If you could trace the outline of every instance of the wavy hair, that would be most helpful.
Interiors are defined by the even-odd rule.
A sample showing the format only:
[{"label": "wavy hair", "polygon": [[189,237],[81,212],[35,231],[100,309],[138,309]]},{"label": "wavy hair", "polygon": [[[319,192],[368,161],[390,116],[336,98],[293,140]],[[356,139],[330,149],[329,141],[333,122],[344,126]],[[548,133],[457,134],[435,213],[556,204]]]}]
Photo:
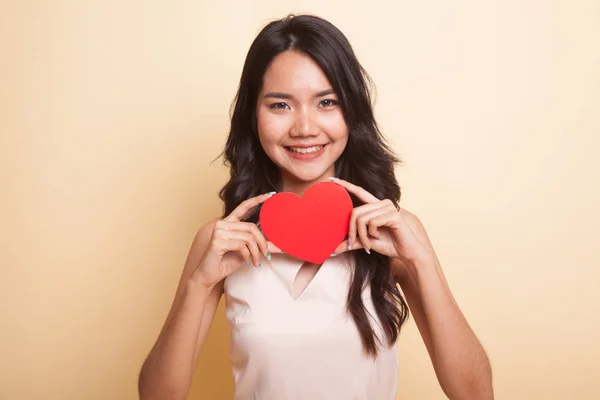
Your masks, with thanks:
[{"label": "wavy hair", "polygon": [[[262,29],[251,45],[244,64],[238,90],[231,109],[231,125],[229,135],[223,152],[224,162],[230,169],[230,178],[219,194],[224,203],[224,216],[230,214],[242,201],[269,191],[281,191],[280,170],[264,151],[259,141],[256,114],[257,99],[263,84],[264,74],[274,58],[283,52],[293,50],[311,57],[323,70],[337,95],[349,132],[348,143],[335,165],[336,176],[360,186],[380,199],[390,199],[397,205],[400,199],[401,191],[395,177],[394,168],[400,161],[393,153],[381,133],[374,118],[370,89],[372,81],[357,59],[349,42],[340,30],[324,19],[309,15],[290,15],[282,19],[271,22]],[[408,307],[390,273],[390,258],[372,251],[371,256],[363,252],[353,252],[354,266],[347,301],[347,310],[357,326],[366,354],[375,358],[382,340],[373,328],[374,319],[365,306],[362,297],[363,290],[370,286],[372,302],[388,346],[392,346],[396,342],[401,327],[408,317]],[[355,207],[363,203],[351,195]],[[258,210],[248,219],[256,222]]]}]

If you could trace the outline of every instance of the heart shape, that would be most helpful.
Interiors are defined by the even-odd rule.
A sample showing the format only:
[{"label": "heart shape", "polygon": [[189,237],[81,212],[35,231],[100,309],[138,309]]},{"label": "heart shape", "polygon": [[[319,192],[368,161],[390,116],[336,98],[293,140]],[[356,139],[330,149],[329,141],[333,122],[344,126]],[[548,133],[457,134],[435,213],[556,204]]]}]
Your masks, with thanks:
[{"label": "heart shape", "polygon": [[345,239],[348,233],[350,219],[353,209],[352,201],[346,189],[332,182],[320,182],[310,186],[302,197],[290,192],[284,192],[273,195],[263,203],[259,217],[261,228],[267,239],[286,253],[302,260],[318,264],[322,264]]}]

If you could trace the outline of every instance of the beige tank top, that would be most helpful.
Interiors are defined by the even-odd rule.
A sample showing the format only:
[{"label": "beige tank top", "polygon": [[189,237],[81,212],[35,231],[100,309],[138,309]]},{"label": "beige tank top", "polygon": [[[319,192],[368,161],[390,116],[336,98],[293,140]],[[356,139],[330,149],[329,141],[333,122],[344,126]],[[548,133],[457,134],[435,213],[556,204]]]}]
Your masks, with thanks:
[{"label": "beige tank top", "polygon": [[[381,400],[394,399],[396,389],[398,369],[397,347],[382,347],[376,359],[366,357],[356,325],[346,310],[347,293],[351,276],[351,258],[347,253],[327,259],[298,298],[293,297],[293,281],[304,262],[285,254],[274,254],[270,262],[262,258],[262,267],[258,269],[249,263],[225,279],[226,315],[232,330],[230,354],[235,384],[235,400]],[[367,288],[363,293],[364,304],[374,320],[373,326],[381,338],[382,332]]]}]

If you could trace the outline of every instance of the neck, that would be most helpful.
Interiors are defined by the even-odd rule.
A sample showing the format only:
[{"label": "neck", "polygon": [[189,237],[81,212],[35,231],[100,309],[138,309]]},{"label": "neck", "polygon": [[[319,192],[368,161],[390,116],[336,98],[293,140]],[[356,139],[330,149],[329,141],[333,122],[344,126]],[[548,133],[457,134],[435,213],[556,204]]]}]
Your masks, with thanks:
[{"label": "neck", "polygon": [[328,171],[320,177],[314,180],[310,181],[305,181],[298,178],[290,175],[282,171],[281,175],[282,187],[282,191],[286,192],[290,192],[298,195],[299,196],[303,196],[306,190],[312,185],[318,182],[328,181],[329,177],[336,176],[333,169],[330,171]]}]

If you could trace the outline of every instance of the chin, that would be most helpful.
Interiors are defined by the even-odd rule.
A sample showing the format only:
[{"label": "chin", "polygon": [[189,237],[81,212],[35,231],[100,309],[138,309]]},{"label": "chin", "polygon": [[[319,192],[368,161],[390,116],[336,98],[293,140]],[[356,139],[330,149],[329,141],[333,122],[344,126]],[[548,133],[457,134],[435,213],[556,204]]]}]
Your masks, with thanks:
[{"label": "chin", "polygon": [[317,181],[321,181],[328,178],[330,175],[325,176],[327,174],[327,170],[325,170],[314,172],[309,172],[307,171],[303,172],[288,170],[287,172],[290,177],[299,182],[306,183],[316,183]]}]

